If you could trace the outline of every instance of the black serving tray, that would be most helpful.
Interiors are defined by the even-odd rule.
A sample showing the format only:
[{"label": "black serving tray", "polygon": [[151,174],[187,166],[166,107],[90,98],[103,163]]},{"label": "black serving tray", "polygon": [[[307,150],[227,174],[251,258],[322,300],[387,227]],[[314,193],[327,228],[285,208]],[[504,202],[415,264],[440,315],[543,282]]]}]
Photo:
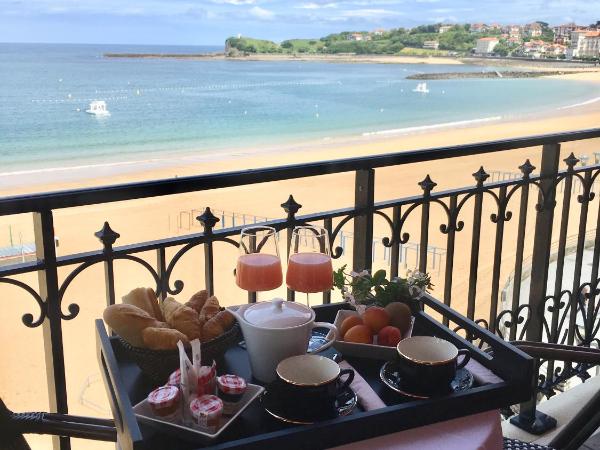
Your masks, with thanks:
[{"label": "black serving tray", "polygon": [[[384,361],[364,358],[347,358],[349,362],[363,377],[388,406],[374,411],[357,410],[350,415],[310,425],[291,426],[279,423],[263,411],[258,400],[249,406],[222,436],[212,445],[194,444],[160,432],[136,420],[132,406],[142,400],[155,386],[128,357],[117,338],[108,336],[102,320],[96,320],[98,358],[117,429],[119,444],[122,449],[174,449],[189,450],[197,448],[224,449],[263,449],[267,448],[304,449],[321,449],[343,444],[515,404],[530,398],[534,363],[532,358],[429,296],[423,302],[463,330],[484,342],[485,352],[474,346],[442,324],[423,312],[416,313],[413,335],[434,335],[452,342],[460,348],[469,348],[473,358],[502,378],[503,382],[474,387],[468,391],[450,394],[445,397],[421,400],[410,400],[391,392],[379,379],[379,371]],[[228,350],[218,370],[222,373],[234,373],[251,379],[247,353],[240,345]],[[333,322],[338,309],[349,307],[344,303],[316,306],[317,321]]]}]

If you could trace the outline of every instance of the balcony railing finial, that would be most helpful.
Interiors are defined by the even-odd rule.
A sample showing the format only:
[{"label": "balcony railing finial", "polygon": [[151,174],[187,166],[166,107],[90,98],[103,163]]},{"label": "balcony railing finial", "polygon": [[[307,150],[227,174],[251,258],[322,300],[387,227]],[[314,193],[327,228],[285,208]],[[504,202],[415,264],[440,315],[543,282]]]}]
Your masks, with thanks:
[{"label": "balcony railing finial", "polygon": [[472,174],[475,179],[477,183],[477,187],[480,188],[482,187],[484,183],[490,176],[484,169],[482,165],[479,170],[476,172]]},{"label": "balcony railing finial", "polygon": [[428,196],[431,192],[437,185],[431,178],[428,173],[425,178],[420,182],[418,184],[422,189],[424,192],[424,196]]},{"label": "balcony railing finial", "polygon": [[300,209],[302,205],[296,202],[293,196],[290,193],[289,197],[286,202],[282,203],[281,206],[288,215],[288,220],[293,219],[295,215]]},{"label": "balcony railing finial", "polygon": [[103,225],[102,229],[94,233],[94,234],[103,244],[106,249],[112,248],[113,245],[120,236],[120,234],[113,230],[110,226],[108,221],[105,221],[104,225]]},{"label": "balcony railing finial", "polygon": [[202,215],[195,218],[202,224],[203,228],[204,226],[205,233],[211,233],[214,226],[221,220],[215,216],[211,211],[210,207],[206,207]]},{"label": "balcony railing finial", "polygon": [[563,160],[566,164],[568,167],[568,171],[571,172],[573,171],[575,166],[580,160],[575,156],[573,152],[571,152],[569,156]]},{"label": "balcony railing finial", "polygon": [[533,171],[534,169],[535,171],[536,167],[532,165],[529,159],[525,159],[527,160],[518,168],[521,170],[524,179],[528,179]]}]

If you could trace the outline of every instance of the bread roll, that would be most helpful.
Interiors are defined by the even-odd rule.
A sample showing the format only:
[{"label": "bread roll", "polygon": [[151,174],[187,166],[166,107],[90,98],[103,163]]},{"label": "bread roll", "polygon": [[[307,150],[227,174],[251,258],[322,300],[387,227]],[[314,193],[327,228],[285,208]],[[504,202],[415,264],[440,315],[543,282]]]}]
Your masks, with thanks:
[{"label": "bread roll", "polygon": [[206,342],[219,336],[232,327],[235,322],[235,318],[231,312],[225,310],[220,312],[204,324],[202,332],[202,342]]},{"label": "bread roll", "polygon": [[220,310],[220,306],[218,300],[215,296],[210,296],[206,301],[201,311],[200,315],[200,319],[205,322],[206,322],[212,318],[217,315]]},{"label": "bread roll", "polygon": [[108,307],[104,310],[103,317],[107,325],[126,341],[132,345],[138,347],[144,347],[142,332],[145,328],[152,327],[162,327],[161,323],[151,316],[145,311],[136,306],[128,304],[116,304]]},{"label": "bread roll", "polygon": [[167,323],[171,324],[173,315],[180,307],[184,306],[171,297],[167,297],[161,304],[162,314],[163,312],[164,319]]},{"label": "bread roll", "polygon": [[178,330],[187,336],[189,340],[193,340],[197,338],[201,339],[202,335],[203,322],[201,322],[196,311],[188,306],[182,305],[174,311],[167,322],[172,327]]},{"label": "bread roll", "polygon": [[177,342],[181,340],[186,345],[189,341],[188,339],[184,334],[177,330],[169,328],[148,327],[142,331],[142,335],[144,346],[147,348],[155,350],[169,350],[177,348]]},{"label": "bread roll", "polygon": [[164,318],[160,308],[158,300],[154,292],[151,288],[136,288],[123,297],[122,298],[123,303],[133,305],[147,312],[152,317],[160,321],[164,321]]},{"label": "bread roll", "polygon": [[190,307],[194,309],[199,314],[201,313],[202,309],[206,302],[209,296],[207,290],[201,290],[193,295],[185,304],[185,305]]}]

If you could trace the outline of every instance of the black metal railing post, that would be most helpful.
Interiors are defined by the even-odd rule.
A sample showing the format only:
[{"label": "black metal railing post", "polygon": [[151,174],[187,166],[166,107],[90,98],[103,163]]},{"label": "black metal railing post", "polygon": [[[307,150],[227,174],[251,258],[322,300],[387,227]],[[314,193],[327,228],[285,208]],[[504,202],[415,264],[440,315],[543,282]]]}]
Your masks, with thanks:
[{"label": "black metal railing post", "polygon": [[423,273],[427,273],[427,262],[428,254],[429,230],[430,200],[431,192],[437,185],[430,177],[429,175],[426,175],[425,179],[418,183],[423,191],[423,197],[421,217],[420,237],[418,259],[418,270]]},{"label": "black metal railing post", "polygon": [[372,265],[373,224],[374,187],[375,173],[375,169],[362,169],[356,171],[355,180],[355,209],[362,212],[354,218],[353,260],[353,269],[358,272],[364,270],[371,270]]},{"label": "black metal railing post", "polygon": [[[292,235],[293,230],[296,225],[296,218],[295,216],[302,207],[302,205],[296,202],[292,194],[290,194],[286,202],[285,202],[280,205],[284,210],[287,214],[286,237],[286,260],[288,259],[291,251],[291,247]],[[295,301],[295,293],[292,289],[287,289],[287,301]]]},{"label": "black metal railing post", "polygon": [[213,228],[220,220],[212,213],[209,207],[206,207],[202,215],[201,215],[196,218],[202,225],[204,229],[204,233],[207,238],[204,244],[204,259],[205,281],[205,288],[210,296],[214,295],[214,276],[213,272],[214,262],[213,247],[212,232]]},{"label": "black metal railing post", "polygon": [[103,243],[103,250],[105,257],[104,266],[105,280],[106,298],[107,306],[115,304],[114,268],[113,245],[120,236],[120,234],[112,230],[108,222],[106,221],[102,229],[93,234]]},{"label": "black metal railing post", "polygon": [[[42,325],[43,330],[44,348],[50,412],[68,414],[68,408],[62,328],[62,318],[60,301],[53,215],[51,210],[44,210],[33,214],[35,240],[36,246],[36,258],[44,262],[44,270],[38,271],[39,291],[41,298],[45,299],[46,317]],[[69,437],[52,437],[53,449],[67,450],[71,449]]]},{"label": "black metal railing post", "polygon": [[[557,177],[560,155],[560,144],[545,144],[543,147],[540,174],[540,191],[538,195],[538,201],[533,246],[529,304],[531,313],[530,322],[526,331],[526,339],[530,341],[541,342],[542,339],[549,264],[550,258],[556,190],[555,181]],[[548,430],[556,427],[556,420],[536,410],[537,393],[533,388],[533,394],[530,400],[521,404],[519,415],[511,418],[511,423],[534,434],[541,434]],[[534,386],[537,386],[537,369],[535,375]]]},{"label": "black metal railing post", "polygon": [[477,184],[476,185],[475,202],[473,210],[473,220],[471,246],[469,277],[468,299],[467,312],[467,317],[474,321],[477,290],[478,269],[480,242],[482,214],[484,189],[484,183],[489,176],[481,165],[479,170],[473,174]]}]

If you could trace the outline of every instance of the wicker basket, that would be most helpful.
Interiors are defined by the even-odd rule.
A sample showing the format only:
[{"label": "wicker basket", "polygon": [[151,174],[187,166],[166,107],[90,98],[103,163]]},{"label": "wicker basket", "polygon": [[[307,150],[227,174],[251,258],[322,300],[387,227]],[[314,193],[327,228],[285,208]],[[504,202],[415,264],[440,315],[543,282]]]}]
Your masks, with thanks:
[{"label": "wicker basket", "polygon": [[[162,384],[166,383],[170,374],[174,371],[179,368],[179,353],[177,349],[171,350],[153,350],[145,348],[135,347],[130,344],[119,336],[118,338],[129,357],[136,363],[144,374],[158,384]],[[210,365],[214,359],[218,363],[228,348],[239,343],[242,338],[241,330],[237,321],[233,327],[221,335],[214,339],[202,344],[202,363],[205,365]],[[191,361],[191,348],[187,348],[187,352]]]}]

